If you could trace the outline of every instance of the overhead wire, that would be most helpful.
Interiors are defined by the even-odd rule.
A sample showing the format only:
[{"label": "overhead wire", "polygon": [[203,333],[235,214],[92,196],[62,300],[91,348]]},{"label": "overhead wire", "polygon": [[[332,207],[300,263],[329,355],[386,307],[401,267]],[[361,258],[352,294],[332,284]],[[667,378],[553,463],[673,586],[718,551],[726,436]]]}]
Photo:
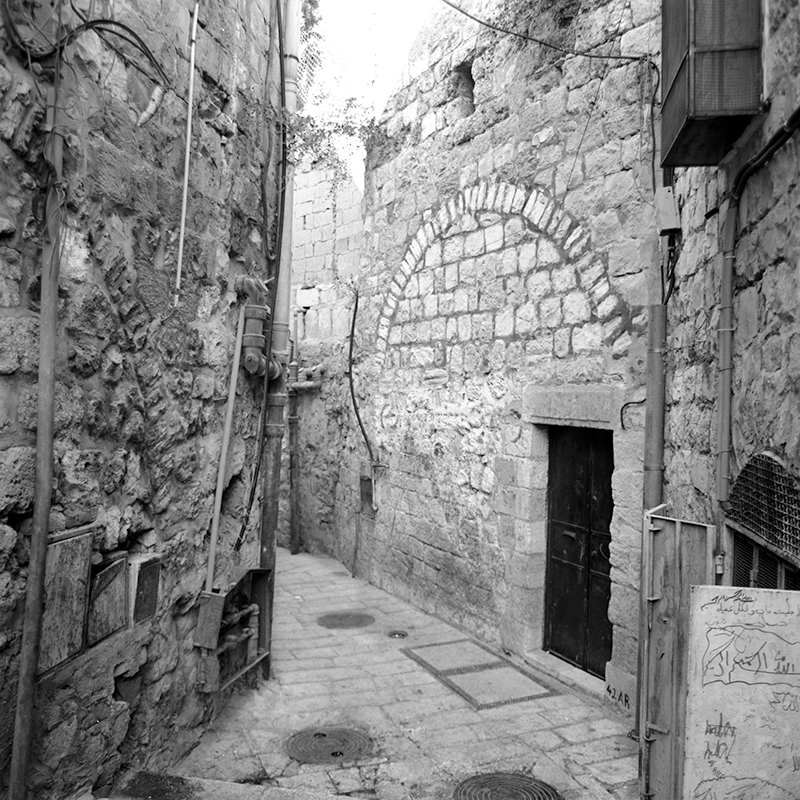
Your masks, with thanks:
[{"label": "overhead wire", "polygon": [[[606,59],[598,84],[594,99],[592,100],[582,134],[575,152],[572,164],[564,186],[564,192],[561,198],[560,207],[563,209],[569,189],[569,185],[587,133],[602,87],[603,83],[609,72],[611,63],[610,59]],[[629,2],[623,6],[616,28],[612,37],[611,47],[613,48],[615,39],[619,34],[626,8],[629,8]],[[446,3],[450,0],[444,0]]]},{"label": "overhead wire", "polygon": [[600,54],[587,51],[575,51],[519,31],[512,30],[480,18],[467,11],[452,0],[440,0],[445,4],[468,18],[481,25],[497,32],[517,37],[556,51],[566,55],[605,60],[639,61],[643,55],[609,54]]}]

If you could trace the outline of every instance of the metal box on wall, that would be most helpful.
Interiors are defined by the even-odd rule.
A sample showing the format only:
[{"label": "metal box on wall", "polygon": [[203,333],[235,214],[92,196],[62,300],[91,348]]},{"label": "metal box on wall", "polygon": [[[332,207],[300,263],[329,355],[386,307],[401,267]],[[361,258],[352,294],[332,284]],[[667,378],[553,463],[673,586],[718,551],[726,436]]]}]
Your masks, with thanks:
[{"label": "metal box on wall", "polygon": [[712,166],[718,164],[760,109],[762,77],[761,62],[762,25],[761,0],[662,0],[662,166]]}]

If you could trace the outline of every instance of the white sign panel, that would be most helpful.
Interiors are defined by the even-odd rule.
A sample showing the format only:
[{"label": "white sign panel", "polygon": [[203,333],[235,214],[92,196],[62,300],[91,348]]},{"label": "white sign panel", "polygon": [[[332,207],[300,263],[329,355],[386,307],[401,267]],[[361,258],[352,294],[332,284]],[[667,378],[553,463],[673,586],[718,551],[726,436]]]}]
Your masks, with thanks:
[{"label": "white sign panel", "polygon": [[692,586],[691,593],[688,681],[684,775],[684,800],[800,800],[800,592],[713,586]]}]

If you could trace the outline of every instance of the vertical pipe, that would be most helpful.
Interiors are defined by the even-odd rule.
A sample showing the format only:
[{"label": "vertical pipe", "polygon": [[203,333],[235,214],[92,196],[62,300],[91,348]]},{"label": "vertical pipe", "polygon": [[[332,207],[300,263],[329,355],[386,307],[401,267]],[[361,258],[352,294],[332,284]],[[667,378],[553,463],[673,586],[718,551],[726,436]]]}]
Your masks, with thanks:
[{"label": "vertical pipe", "polygon": [[181,214],[178,247],[175,285],[173,295],[172,314],[177,309],[179,302],[182,273],[182,266],[184,249],[188,198],[189,173],[192,142],[193,103],[195,72],[196,44],[200,0],[195,0],[190,36],[190,53],[187,120],[186,125],[184,167]]},{"label": "vertical pipe", "polygon": [[262,507],[259,566],[263,569],[273,569],[275,560],[275,544],[278,525],[280,480],[282,447],[285,426],[284,419],[284,410],[287,400],[285,377],[282,370],[280,375],[271,383],[268,399],[267,422],[265,426],[265,449],[262,491]]},{"label": "vertical pipe", "polygon": [[665,395],[664,343],[666,339],[666,305],[650,305],[649,310],[647,364],[646,375],[645,436],[643,502],[643,508],[649,509],[661,504],[663,495]]},{"label": "vertical pipe", "polygon": [[[729,493],[731,434],[732,367],[733,313],[733,277],[735,261],[736,228],[739,204],[739,196],[733,196],[725,218],[723,234],[723,258],[721,282],[719,328],[718,335],[719,357],[719,378],[718,391],[719,405],[717,423],[717,471],[716,480],[717,498],[721,509],[727,509]],[[717,547],[719,551],[720,540],[718,536]]]},{"label": "vertical pipe", "polygon": [[298,390],[292,386],[298,382],[299,354],[297,317],[295,314],[294,323],[293,348],[293,355],[289,365],[289,373],[288,410],[290,473],[290,553],[294,555],[300,553],[300,520],[299,497],[299,441]]},{"label": "vertical pipe", "polygon": [[222,440],[215,495],[205,587],[205,592],[212,593],[222,499],[232,425],[243,337],[246,305],[243,303],[240,308],[234,354],[231,371]]},{"label": "vertical pipe", "polygon": [[[282,368],[269,387],[267,423],[265,427],[265,467],[262,487],[262,508],[260,554],[260,567],[272,569],[275,557],[274,552],[278,523],[278,503],[280,487],[280,472],[284,426],[284,408],[287,402],[286,372]],[[293,183],[294,164],[284,150],[285,163],[283,197],[284,209],[279,258],[279,267],[271,341],[272,352],[279,363],[285,364],[288,358],[288,342],[291,283]],[[300,0],[287,0],[285,31],[283,90],[285,98],[284,113],[291,116],[297,109],[297,76],[301,4]]]},{"label": "vertical pipe", "polygon": [[[293,159],[287,156],[285,175],[284,199],[286,211],[284,215],[280,260],[281,264],[276,293],[276,301],[274,315],[273,350],[278,357],[282,353],[285,360],[288,356],[288,350],[291,284],[292,279],[291,270],[294,179],[295,165]],[[285,104],[284,113],[290,117],[297,111],[297,80],[299,60],[298,56],[300,35],[301,5],[300,0],[287,0],[287,10],[285,23],[284,72]]]},{"label": "vertical pipe", "polygon": [[648,512],[660,506],[663,497],[665,394],[664,348],[666,337],[667,305],[649,305],[646,377],[645,433],[644,455],[643,504],[646,513],[642,544],[640,570],[640,608],[638,654],[637,667],[638,701],[636,705],[636,728],[640,743],[640,780],[642,793],[649,791],[649,750],[647,720],[649,709],[649,682],[648,663],[649,657],[650,583],[652,576],[652,543],[651,522]]},{"label": "vertical pipe", "polygon": [[26,800],[26,778],[31,746],[45,586],[45,568],[52,493],[54,429],[55,370],[58,318],[58,285],[60,266],[61,222],[61,197],[55,184],[61,180],[63,157],[63,141],[57,130],[58,102],[54,91],[49,99],[47,117],[51,133],[49,159],[53,170],[47,195],[45,232],[42,259],[40,320],[36,465],[34,507],[21,648],[9,790],[9,800]]}]

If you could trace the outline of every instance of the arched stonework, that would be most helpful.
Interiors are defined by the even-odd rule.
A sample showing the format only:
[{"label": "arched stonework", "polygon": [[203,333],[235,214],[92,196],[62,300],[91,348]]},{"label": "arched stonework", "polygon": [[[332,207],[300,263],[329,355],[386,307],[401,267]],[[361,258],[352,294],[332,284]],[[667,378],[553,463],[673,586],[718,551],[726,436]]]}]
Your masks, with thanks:
[{"label": "arched stonework", "polygon": [[[376,358],[379,367],[383,366],[389,342],[389,336],[398,306],[405,295],[408,284],[413,275],[424,267],[428,250],[432,244],[458,229],[465,216],[478,214],[497,215],[498,220],[516,216],[524,219],[528,236],[545,236],[563,255],[564,263],[576,262],[589,251],[590,236],[581,223],[566,211],[541,186],[529,189],[507,182],[498,182],[485,179],[458,192],[440,205],[423,212],[423,222],[410,244],[386,292],[377,325]],[[581,288],[599,319],[609,319],[620,313],[619,308],[623,303],[610,286],[605,266],[598,259],[597,263],[591,262],[585,278],[581,275]],[[496,223],[483,226],[486,232],[485,252],[504,248],[501,230],[499,241],[496,235]]]}]

